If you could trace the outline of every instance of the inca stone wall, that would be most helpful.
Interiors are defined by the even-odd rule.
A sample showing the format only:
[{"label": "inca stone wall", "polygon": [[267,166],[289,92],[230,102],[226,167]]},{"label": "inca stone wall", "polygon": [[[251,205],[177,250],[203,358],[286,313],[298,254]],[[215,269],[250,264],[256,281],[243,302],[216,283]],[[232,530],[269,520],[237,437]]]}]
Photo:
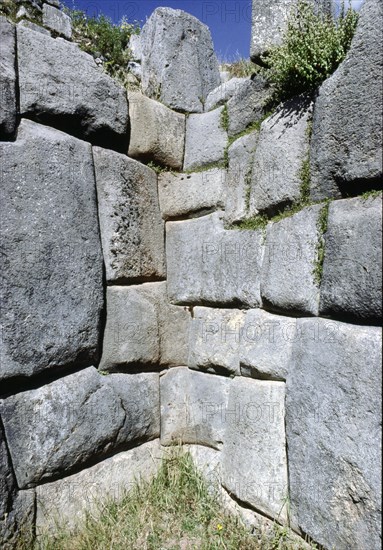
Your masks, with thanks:
[{"label": "inca stone wall", "polygon": [[[262,529],[276,520],[325,548],[375,550],[380,545],[381,269],[381,157],[378,152],[381,123],[380,0],[365,0],[351,50],[339,69],[322,85],[316,98],[300,97],[280,106],[265,120],[269,89],[261,77],[234,79],[222,84],[208,28],[181,10],[157,8],[132,46],[142,85],[126,92],[71,41],[71,21],[54,5],[35,0],[30,4],[41,16],[40,26],[22,17],[17,25],[0,17],[1,46],[0,163],[2,271],[0,369],[0,520],[2,547],[11,549],[18,533],[31,527],[37,537],[59,519],[72,526],[106,493],[118,499],[138,478],[153,476],[166,446],[183,443],[210,482],[219,485],[223,504]],[[298,209],[303,190],[300,170],[311,160],[311,202]],[[245,221],[261,214],[268,222],[255,229]],[[276,37],[270,23],[262,50]],[[254,0],[254,14],[262,5]]]}]

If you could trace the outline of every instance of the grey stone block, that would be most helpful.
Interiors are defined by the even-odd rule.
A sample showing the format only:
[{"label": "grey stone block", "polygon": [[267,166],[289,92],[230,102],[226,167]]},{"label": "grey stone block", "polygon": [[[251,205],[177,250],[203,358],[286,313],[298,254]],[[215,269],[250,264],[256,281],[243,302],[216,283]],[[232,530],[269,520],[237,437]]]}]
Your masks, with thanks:
[{"label": "grey stone block", "polygon": [[72,30],[71,19],[68,15],[64,13],[55,7],[51,5],[44,3],[43,6],[43,24],[51,30],[67,39],[71,39],[72,34]]},{"label": "grey stone block", "polygon": [[62,39],[55,39],[22,27],[17,27],[17,46],[20,94],[20,111],[21,115],[63,130],[98,145],[117,150],[125,153],[127,149],[127,135],[128,113],[126,91],[117,85],[114,80],[99,69],[91,55],[80,50],[77,45]]},{"label": "grey stone block", "polygon": [[382,1],[378,0],[365,0],[361,9],[357,30],[346,58],[333,75],[321,86],[314,110],[313,131],[311,151],[312,196],[315,200],[330,197],[339,197],[345,194],[357,194],[360,190],[381,188],[382,168],[382,160],[381,147],[383,130],[381,113],[382,109],[383,60],[381,54],[383,47],[383,40],[380,22],[383,15]]},{"label": "grey stone block", "polygon": [[141,37],[140,35],[135,34],[130,37],[129,42],[129,48],[132,54],[132,58],[134,61],[141,62],[142,58]]},{"label": "grey stone block", "polygon": [[16,74],[15,67],[16,61],[15,57],[16,53],[15,30],[15,26],[4,17],[0,16],[1,51],[0,60],[0,140],[8,140],[13,138],[16,128],[16,117],[17,113],[16,98]]},{"label": "grey stone block", "polygon": [[167,235],[166,244],[168,280],[168,294],[170,302],[177,304],[210,305],[246,305],[257,308],[260,304],[260,274],[264,250],[262,231],[231,231],[223,229],[222,216],[219,212],[193,220],[172,222],[166,224]]},{"label": "grey stone block", "polygon": [[378,548],[380,544],[381,473],[379,468],[381,448],[381,329],[374,327],[363,327],[322,319],[298,319],[297,324],[298,337],[295,344],[287,380],[286,416],[292,524],[300,528],[317,542],[327,548]]},{"label": "grey stone block", "polygon": [[218,87],[211,91],[207,97],[204,107],[205,113],[217,107],[224,105],[237,91],[243,82],[249,79],[245,78],[238,78],[234,77],[220,84]]},{"label": "grey stone block", "polygon": [[183,164],[185,136],[185,115],[175,112],[158,102],[148,98],[137,92],[129,92],[130,141],[127,155],[143,162],[151,162],[179,170]]},{"label": "grey stone block", "polygon": [[318,315],[319,303],[319,287],[314,274],[315,265],[318,260],[318,244],[319,238],[318,221],[322,205],[308,207],[290,217],[269,224],[267,231],[265,255],[262,270],[261,291],[262,299],[267,306],[276,311],[286,311],[291,313],[295,312]]},{"label": "grey stone block", "polygon": [[224,441],[225,425],[225,419],[229,389],[231,382],[228,378],[192,371],[185,367],[171,368],[165,375],[160,377],[161,409],[161,445],[168,445],[180,443],[200,444],[219,449]]},{"label": "grey stone block", "polygon": [[98,224],[94,170],[90,145],[58,131],[26,120],[21,120],[16,143],[0,143],[2,159],[0,199],[2,206],[0,230],[3,252],[2,267],[3,279],[1,317],[2,333],[0,379],[9,379],[13,377],[28,377],[49,369],[53,370],[71,365],[87,366],[98,360],[100,317],[103,306],[102,255]]},{"label": "grey stone block", "polygon": [[19,26],[17,27],[22,27],[50,36],[51,34],[49,30],[43,27],[28,20],[25,19],[20,21],[17,25]]},{"label": "grey stone block", "polygon": [[209,28],[193,16],[183,11],[160,7],[155,10],[145,24],[141,32],[142,64],[143,75],[142,84],[144,93],[150,97],[157,99],[173,109],[186,112],[202,112],[204,102],[209,93],[220,84],[219,68],[210,33]]},{"label": "grey stone block", "polygon": [[184,158],[184,170],[187,171],[217,163],[223,163],[224,159],[224,154],[228,141],[227,133],[222,124],[222,113],[224,106],[207,113],[199,114],[193,114],[188,117],[186,123],[185,157]]},{"label": "grey stone block", "polygon": [[96,147],[93,148],[97,189],[101,235],[106,271],[107,282],[119,283],[129,281],[142,281],[149,279],[165,277],[164,227],[160,212],[157,187],[157,177],[154,171],[138,162],[118,153]]}]

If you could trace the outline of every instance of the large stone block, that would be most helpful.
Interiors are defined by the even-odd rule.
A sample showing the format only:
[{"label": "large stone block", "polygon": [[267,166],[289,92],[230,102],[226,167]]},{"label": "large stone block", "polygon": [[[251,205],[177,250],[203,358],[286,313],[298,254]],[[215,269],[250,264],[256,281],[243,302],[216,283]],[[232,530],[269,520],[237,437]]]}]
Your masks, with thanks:
[{"label": "large stone block", "polygon": [[128,108],[127,104],[126,91],[117,85],[115,81],[98,68],[92,56],[80,50],[78,45],[62,39],[55,39],[22,27],[17,27],[17,47],[20,93],[20,111],[21,115],[55,127],[100,146],[118,150],[125,153],[127,149]]},{"label": "large stone block", "polygon": [[157,187],[157,177],[154,171],[138,162],[118,153],[96,147],[93,149],[95,168],[102,244],[106,269],[106,277],[108,282],[119,283],[129,281],[142,281],[146,279],[161,278],[165,277],[164,226],[160,212]]},{"label": "large stone block", "polygon": [[159,435],[158,423],[159,389],[158,374],[152,373],[132,375],[101,376],[95,368],[91,367],[38,388],[13,395],[0,402],[0,409],[17,482],[20,488],[26,488],[43,481],[67,474],[90,460],[136,441],[143,441],[155,438]]},{"label": "large stone block", "polygon": [[219,68],[210,33],[209,28],[193,16],[183,11],[162,7],[155,10],[144,25],[141,34],[142,60],[142,69],[143,73],[142,84],[144,93],[150,97],[157,99],[173,109],[186,112],[202,112],[205,99],[211,91],[220,84]]},{"label": "large stone block", "polygon": [[185,367],[171,369],[160,378],[161,406],[161,445],[168,445],[180,443],[200,444],[219,449],[224,441],[227,403],[231,379],[223,377],[192,371]]},{"label": "large stone block", "polygon": [[187,119],[186,126],[185,155],[184,160],[184,170],[188,171],[205,166],[218,163],[223,163],[225,150],[228,142],[227,132],[223,126],[222,115],[224,106],[207,113],[190,115]]},{"label": "large stone block", "polygon": [[151,162],[179,170],[183,164],[185,137],[185,115],[175,112],[158,102],[148,98],[138,92],[129,92],[130,139],[128,152],[129,156],[143,162]]},{"label": "large stone block", "polygon": [[0,33],[1,37],[0,60],[0,140],[8,140],[13,138],[16,128],[16,117],[17,113],[16,96],[16,73],[15,69],[16,63],[16,57],[15,26],[0,15]]},{"label": "large stone block", "polygon": [[166,223],[167,236],[166,243],[168,282],[168,294],[170,302],[177,304],[210,305],[245,305],[256,307],[260,306],[260,273],[264,250],[262,231],[232,231],[223,229],[222,216],[219,212],[193,220]]},{"label": "large stone block", "polygon": [[59,9],[55,7],[45,3],[43,5],[43,22],[44,26],[49,28],[52,31],[65,38],[70,39],[72,35],[72,30],[71,19],[68,15],[64,13]]},{"label": "large stone block", "polygon": [[189,215],[194,216],[224,207],[225,202],[226,182],[226,174],[225,170],[219,168],[188,174],[177,174],[170,172],[165,172],[159,175],[158,186],[160,205],[162,215],[165,220]]},{"label": "large stone block", "polygon": [[262,123],[261,127],[252,170],[250,202],[250,214],[252,215],[262,212],[274,213],[299,200],[302,193],[302,169],[304,161],[307,161],[309,152],[308,123],[311,118],[312,104],[306,99],[301,97],[286,102],[279,107],[276,112]]},{"label": "large stone block", "polygon": [[350,49],[345,60],[331,77],[325,81],[319,90],[319,95],[315,104],[311,153],[312,195],[315,200],[330,197],[339,197],[344,194],[356,194],[362,189],[381,188],[382,168],[382,158],[381,149],[383,128],[381,115],[382,109],[383,60],[381,54],[383,47],[383,40],[380,22],[383,15],[382,0],[365,0],[361,8],[358,26]]},{"label": "large stone block", "polygon": [[326,245],[321,290],[320,312],[325,315],[345,316],[372,322],[380,322],[382,313],[382,197],[373,198],[358,198],[332,202],[329,208],[328,228],[325,237]]},{"label": "large stone block", "polygon": [[238,78],[234,77],[227,81],[222,83],[216,88],[210,92],[206,100],[204,107],[205,113],[215,108],[223,105],[236,93],[243,83],[249,79],[245,78]]},{"label": "large stone block", "polygon": [[225,442],[222,453],[222,480],[225,487],[241,501],[266,514],[282,521],[286,518],[287,474],[286,446],[284,416],[285,383],[262,381],[236,377],[230,387],[225,438]]},{"label": "large stone block", "polygon": [[1,143],[2,164],[0,175],[1,229],[3,282],[1,315],[2,333],[0,378],[25,377],[47,370],[72,365],[87,366],[98,360],[100,317],[103,306],[102,255],[98,224],[93,162],[90,145],[56,130],[23,119],[20,125],[16,143]]},{"label": "large stone block", "polygon": [[322,319],[298,319],[297,324],[297,335],[287,380],[286,416],[291,514],[293,525],[298,526],[318,543],[327,548],[379,548],[380,542],[381,474],[380,470],[381,434],[381,329],[374,327],[363,327]]},{"label": "large stone block", "polygon": [[298,312],[318,315],[319,301],[319,287],[315,275],[315,269],[319,254],[318,245],[320,236],[318,227],[321,205],[306,208],[290,217],[269,224],[267,231],[265,257],[262,269],[261,291],[262,299],[267,306],[276,311]]}]

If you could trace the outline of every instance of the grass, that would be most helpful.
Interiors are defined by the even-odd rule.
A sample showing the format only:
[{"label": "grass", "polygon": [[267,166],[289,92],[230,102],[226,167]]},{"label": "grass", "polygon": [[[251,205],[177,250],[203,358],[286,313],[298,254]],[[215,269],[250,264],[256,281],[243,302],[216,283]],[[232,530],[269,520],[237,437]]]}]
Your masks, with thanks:
[{"label": "grass", "polygon": [[231,78],[237,77],[238,78],[242,78],[249,77],[255,73],[259,72],[260,68],[256,65],[249,59],[242,58],[238,55],[238,59],[232,62],[225,62],[221,64],[221,70],[229,72]]},{"label": "grass", "polygon": [[16,3],[15,0],[0,0],[0,15],[4,16],[11,21],[15,23],[19,21],[17,14],[20,8],[23,6],[27,9],[28,15],[25,19],[42,26],[42,16],[40,12],[30,4],[27,1],[19,3]]},{"label": "grass", "polygon": [[229,118],[227,105],[225,104],[222,110],[220,117],[220,124],[221,128],[228,132],[229,128]]},{"label": "grass", "polygon": [[365,200],[372,198],[380,197],[382,194],[382,190],[370,190],[365,192],[361,195],[361,197],[364,201]]},{"label": "grass", "polygon": [[325,251],[325,245],[324,234],[326,233],[328,224],[328,218],[329,202],[331,201],[327,201],[321,210],[319,215],[317,227],[319,236],[317,247],[317,256],[313,271],[314,279],[317,285],[320,286],[322,278],[323,271],[323,267]]}]

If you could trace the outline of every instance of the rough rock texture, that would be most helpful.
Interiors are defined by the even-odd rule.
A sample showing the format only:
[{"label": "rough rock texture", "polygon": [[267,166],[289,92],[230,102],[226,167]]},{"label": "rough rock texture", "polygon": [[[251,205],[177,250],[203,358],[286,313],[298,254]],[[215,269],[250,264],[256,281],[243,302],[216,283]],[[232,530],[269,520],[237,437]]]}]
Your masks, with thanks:
[{"label": "rough rock texture", "polygon": [[268,212],[273,213],[290,205],[301,197],[302,178],[301,174],[303,162],[308,160],[309,146],[309,139],[307,134],[308,122],[311,118],[312,104],[304,98],[290,100],[281,105],[274,114],[263,122],[261,128],[254,158],[252,173],[250,204],[250,214],[253,215],[259,212]]},{"label": "rough rock texture", "polygon": [[130,37],[129,44],[129,48],[132,54],[132,59],[137,62],[141,62],[142,56],[141,40],[141,36],[136,34]]},{"label": "rough rock texture", "polygon": [[281,382],[262,381],[236,377],[230,387],[225,438],[222,454],[223,485],[241,501],[251,505],[258,510],[281,520],[286,518],[287,475],[286,446],[285,437],[284,414],[285,384]]},{"label": "rough rock texture", "polygon": [[239,362],[239,348],[242,336],[242,331],[246,315],[244,311],[232,309],[216,309],[201,307],[195,307],[193,313],[193,319],[191,324],[190,337],[190,352],[188,364],[190,368],[215,373],[224,373],[234,375],[240,375]]},{"label": "rough rock texture", "polygon": [[185,115],[175,112],[158,102],[148,98],[137,92],[129,92],[130,141],[127,155],[143,162],[151,162],[175,169],[181,169],[183,164],[185,136]]},{"label": "rough rock texture", "polygon": [[179,222],[168,222],[166,226],[167,234],[166,245],[168,280],[168,294],[170,302],[178,304],[210,305],[214,304],[227,305],[237,305],[242,304],[256,307],[260,306],[260,273],[264,250],[262,231],[237,231],[223,230],[222,215],[215,213],[198,219]]},{"label": "rough rock texture", "polygon": [[248,376],[259,379],[278,380],[286,380],[289,362],[292,350],[293,343],[296,337],[296,319],[271,314],[259,309],[254,309],[247,312],[244,326],[242,331],[241,344],[239,348],[239,356],[241,375]]},{"label": "rough rock texture", "polygon": [[229,80],[224,82],[208,94],[204,107],[205,113],[217,107],[224,105],[238,90],[242,84],[244,82],[248,80],[247,78],[238,78],[234,77]]},{"label": "rough rock texture", "polygon": [[158,439],[144,444],[136,448],[120,453],[78,473],[57,481],[40,485],[36,490],[36,503],[37,507],[36,522],[36,530],[38,535],[55,530],[57,523],[72,528],[85,519],[86,512],[96,514],[100,512],[98,505],[99,501],[109,497],[117,502],[121,500],[128,491],[133,488],[137,480],[148,480],[155,475],[158,469],[162,455]]},{"label": "rough rock texture", "polygon": [[1,317],[2,335],[0,362],[0,378],[30,376],[44,370],[71,365],[89,365],[98,358],[98,347],[100,316],[103,305],[102,273],[103,269],[101,246],[98,228],[96,196],[91,149],[90,145],[56,130],[24,120],[20,124],[17,142],[0,144],[2,158],[0,196],[2,207],[1,223],[2,267],[3,276]]},{"label": "rough rock texture", "polygon": [[27,488],[36,483],[67,473],[95,457],[100,456],[133,441],[152,439],[159,436],[158,414],[159,398],[158,375],[154,373],[134,375],[116,375],[116,378],[103,377],[91,367],[39,388],[13,395],[0,402],[1,414],[17,481],[20,488]]},{"label": "rough rock texture", "polygon": [[204,102],[209,93],[220,84],[219,68],[209,29],[197,19],[184,11],[161,7],[156,9],[149,18],[142,29],[141,36],[143,77],[142,84],[144,93],[150,97],[157,99],[173,109],[188,112],[202,112]]},{"label": "rough rock texture", "polygon": [[250,189],[254,155],[258,141],[259,132],[255,131],[238,139],[229,147],[228,152],[229,164],[227,178],[227,191],[225,209],[225,221],[230,224],[244,220],[248,213],[250,194]]},{"label": "rough rock texture", "polygon": [[286,421],[289,465],[290,502],[293,522],[316,541],[328,548],[378,548],[380,544],[380,513],[381,491],[380,473],[381,417],[381,329],[373,327],[362,327],[321,319],[314,320],[302,319],[297,322],[298,335],[294,349],[287,382]]},{"label": "rough rock texture", "polygon": [[214,210],[223,207],[225,203],[226,181],[226,170],[216,168],[209,170],[188,174],[177,174],[170,172],[165,172],[159,175],[158,182],[158,188],[161,212],[164,220],[185,216],[189,214],[196,215]]},{"label": "rough rock texture", "polygon": [[49,30],[43,27],[28,20],[24,19],[17,23],[18,28],[19,27],[23,27],[32,30],[36,32],[39,32],[46,35],[51,36],[51,34]]},{"label": "rough rock texture", "polygon": [[127,133],[128,113],[126,92],[116,84],[114,80],[99,69],[91,56],[80,50],[77,45],[62,39],[55,39],[22,27],[17,27],[17,46],[20,93],[20,111],[22,116],[27,116],[41,122],[58,128],[99,145],[125,152],[127,148]]},{"label": "rough rock texture", "polygon": [[147,279],[160,278],[165,277],[164,227],[159,207],[156,172],[138,162],[118,153],[95,147],[94,156],[102,244],[106,269],[107,282],[140,281]]},{"label": "rough rock texture", "polygon": [[15,37],[15,26],[6,20],[5,17],[0,16],[0,32],[1,38],[0,61],[0,140],[8,140],[12,138],[16,129],[16,87],[15,54],[16,50]]},{"label": "rough rock texture", "polygon": [[382,141],[382,88],[383,60],[381,54],[383,47],[383,40],[380,23],[383,15],[382,0],[365,0],[362,6],[358,26],[350,49],[345,60],[338,69],[320,88],[314,111],[313,131],[311,152],[312,194],[313,198],[339,197],[343,194],[355,194],[364,189],[381,187],[382,167],[381,145]]},{"label": "rough rock texture", "polygon": [[224,440],[228,394],[231,380],[227,378],[192,371],[185,367],[171,368],[167,373],[160,378],[161,404],[161,445],[168,445],[181,443],[201,444],[216,448],[220,448]]},{"label": "rough rock texture", "polygon": [[317,315],[319,306],[319,288],[315,278],[314,270],[318,257],[318,244],[319,240],[318,221],[322,206],[318,205],[306,208],[294,215],[278,222],[269,224],[267,230],[265,254],[262,270],[261,290],[262,300],[274,311],[286,310],[291,313],[296,312]]},{"label": "rough rock texture", "polygon": [[72,35],[71,19],[69,16],[58,9],[48,4],[43,4],[43,25],[47,27],[51,30],[65,38],[70,39]]},{"label": "rough rock texture", "polygon": [[223,163],[225,150],[228,140],[227,133],[223,126],[222,115],[224,108],[223,106],[210,112],[201,114],[192,114],[187,118],[186,127],[185,153],[184,162],[184,170],[186,171],[216,163]]},{"label": "rough rock texture", "polygon": [[329,208],[328,229],[325,237],[326,247],[321,288],[320,310],[323,315],[348,316],[361,320],[380,323],[382,311],[382,196],[374,198],[362,198],[348,199],[331,203]]},{"label": "rough rock texture", "polygon": [[242,84],[238,86],[236,91],[227,104],[228,117],[229,121],[228,129],[228,133],[230,137],[240,133],[253,123],[259,121],[265,116],[267,108],[266,103],[270,98],[271,92],[265,80],[260,75],[255,75],[253,79],[246,79]]}]

